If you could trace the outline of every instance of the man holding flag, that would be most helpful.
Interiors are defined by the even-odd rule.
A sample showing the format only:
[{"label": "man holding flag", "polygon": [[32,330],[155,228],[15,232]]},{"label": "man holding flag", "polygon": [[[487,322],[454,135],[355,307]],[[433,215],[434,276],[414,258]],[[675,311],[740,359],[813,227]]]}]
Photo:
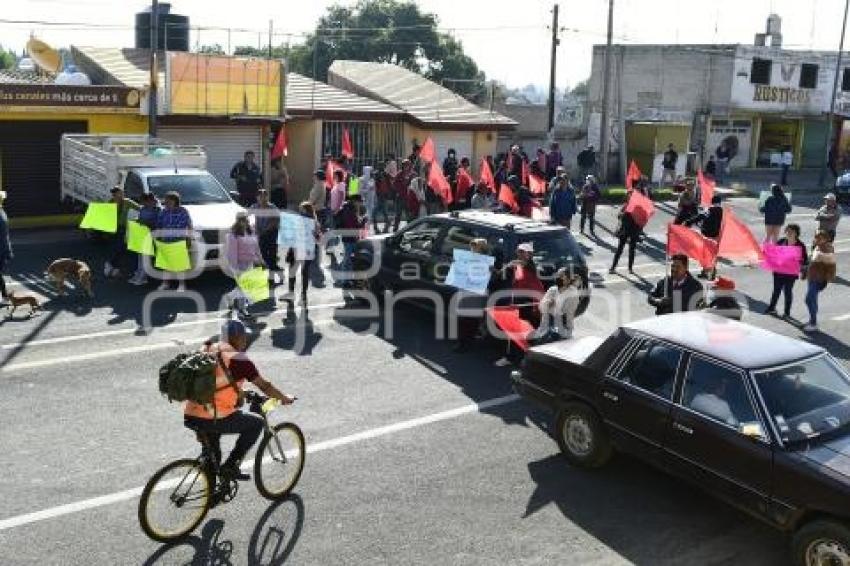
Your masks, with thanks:
[{"label": "man holding flag", "polygon": [[688,270],[688,257],[683,254],[676,254],[670,258],[670,275],[658,282],[655,288],[648,297],[649,304],[655,307],[658,316],[675,312],[681,312],[695,310],[703,297],[704,291],[702,284],[693,277]]}]

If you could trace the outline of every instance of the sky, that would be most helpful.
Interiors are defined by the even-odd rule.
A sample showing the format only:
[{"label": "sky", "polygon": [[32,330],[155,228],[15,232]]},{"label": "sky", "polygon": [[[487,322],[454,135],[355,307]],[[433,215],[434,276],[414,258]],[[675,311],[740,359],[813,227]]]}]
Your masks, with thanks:
[{"label": "sky", "polygon": [[[754,33],[764,31],[768,13],[780,14],[785,47],[800,49],[837,49],[845,0],[614,0],[614,43],[753,43]],[[516,2],[489,0],[416,0],[421,10],[437,14],[440,28],[456,36],[489,79],[495,79],[513,88],[531,84],[548,86],[553,0],[523,0]],[[134,14],[150,4],[142,0],[7,0],[0,16],[0,43],[20,51],[31,33],[55,47],[74,45],[132,47]],[[192,29],[191,44],[251,45],[268,44],[269,20],[274,21],[275,43],[298,43],[331,4],[354,5],[354,0],[240,0],[236,3],[217,0],[172,0],[172,11],[189,17],[192,28],[229,28],[233,31]],[[560,3],[561,42],[557,54],[557,87],[571,87],[590,75],[592,45],[605,43],[608,0],[565,0]],[[8,20],[19,20],[75,24],[59,26],[42,23],[12,24]]]}]

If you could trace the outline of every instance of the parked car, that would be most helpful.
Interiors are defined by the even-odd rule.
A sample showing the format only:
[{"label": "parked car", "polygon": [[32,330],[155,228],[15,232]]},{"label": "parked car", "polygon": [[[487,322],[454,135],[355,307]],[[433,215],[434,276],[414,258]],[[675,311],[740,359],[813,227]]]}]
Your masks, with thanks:
[{"label": "parked car", "polygon": [[[516,259],[517,244],[530,241],[534,247],[534,260],[545,286],[557,269],[564,267],[571,268],[583,281],[585,293],[579,304],[577,314],[584,313],[589,302],[590,292],[586,261],[578,244],[566,228],[545,222],[512,215],[483,211],[463,211],[435,215],[417,219],[395,234],[374,236],[359,241],[355,253],[355,266],[364,272],[369,272],[368,287],[379,296],[386,290],[397,292],[422,290],[436,292],[447,305],[458,289],[444,283],[456,249],[469,250],[472,239],[481,238],[488,240],[490,252],[496,259],[496,267]],[[477,308],[473,304],[465,301],[464,308]],[[422,303],[432,307],[433,303],[426,300]]]},{"label": "parked car", "polygon": [[563,454],[572,464],[592,468],[606,464],[614,449],[625,451],[695,483],[722,499],[791,534],[795,564],[850,564],[850,374],[822,347],[710,314],[693,312],[667,315],[624,325],[606,339],[591,337],[530,348],[523,368],[511,375],[516,392],[554,411],[553,433]]},{"label": "parked car", "polygon": [[850,204],[850,171],[846,171],[836,178],[835,184],[833,192],[836,194],[836,198],[839,203]]}]

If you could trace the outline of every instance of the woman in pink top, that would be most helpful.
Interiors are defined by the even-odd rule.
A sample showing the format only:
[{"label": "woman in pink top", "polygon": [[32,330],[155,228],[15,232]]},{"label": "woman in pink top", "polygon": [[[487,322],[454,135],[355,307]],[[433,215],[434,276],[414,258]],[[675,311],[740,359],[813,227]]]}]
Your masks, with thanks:
[{"label": "woman in pink top", "polygon": [[347,189],[345,181],[345,173],[339,169],[334,172],[334,184],[330,196],[330,204],[331,214],[334,215],[341,209],[347,195]]},{"label": "woman in pink top", "polygon": [[[260,250],[258,240],[251,227],[247,213],[239,212],[236,216],[235,222],[226,237],[225,248],[226,265],[224,267],[227,274],[236,279],[244,272],[258,266],[265,266]],[[235,288],[227,294],[227,302],[230,309],[235,307],[240,316],[247,317],[251,316],[246,309],[248,300],[237,284]]]}]

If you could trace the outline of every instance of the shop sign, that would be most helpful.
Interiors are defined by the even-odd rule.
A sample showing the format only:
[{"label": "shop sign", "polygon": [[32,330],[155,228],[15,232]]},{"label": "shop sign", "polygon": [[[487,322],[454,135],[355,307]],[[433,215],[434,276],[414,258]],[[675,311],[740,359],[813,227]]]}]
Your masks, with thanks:
[{"label": "shop sign", "polygon": [[54,107],[73,108],[71,107],[138,109],[140,105],[140,95],[138,90],[132,88],[112,86],[81,86],[46,84],[0,84],[0,106],[45,107]]},{"label": "shop sign", "polygon": [[808,104],[810,101],[810,92],[805,89],[799,89],[787,87],[777,87],[765,85],[756,85],[753,97],[753,102],[773,102],[795,104]]}]

